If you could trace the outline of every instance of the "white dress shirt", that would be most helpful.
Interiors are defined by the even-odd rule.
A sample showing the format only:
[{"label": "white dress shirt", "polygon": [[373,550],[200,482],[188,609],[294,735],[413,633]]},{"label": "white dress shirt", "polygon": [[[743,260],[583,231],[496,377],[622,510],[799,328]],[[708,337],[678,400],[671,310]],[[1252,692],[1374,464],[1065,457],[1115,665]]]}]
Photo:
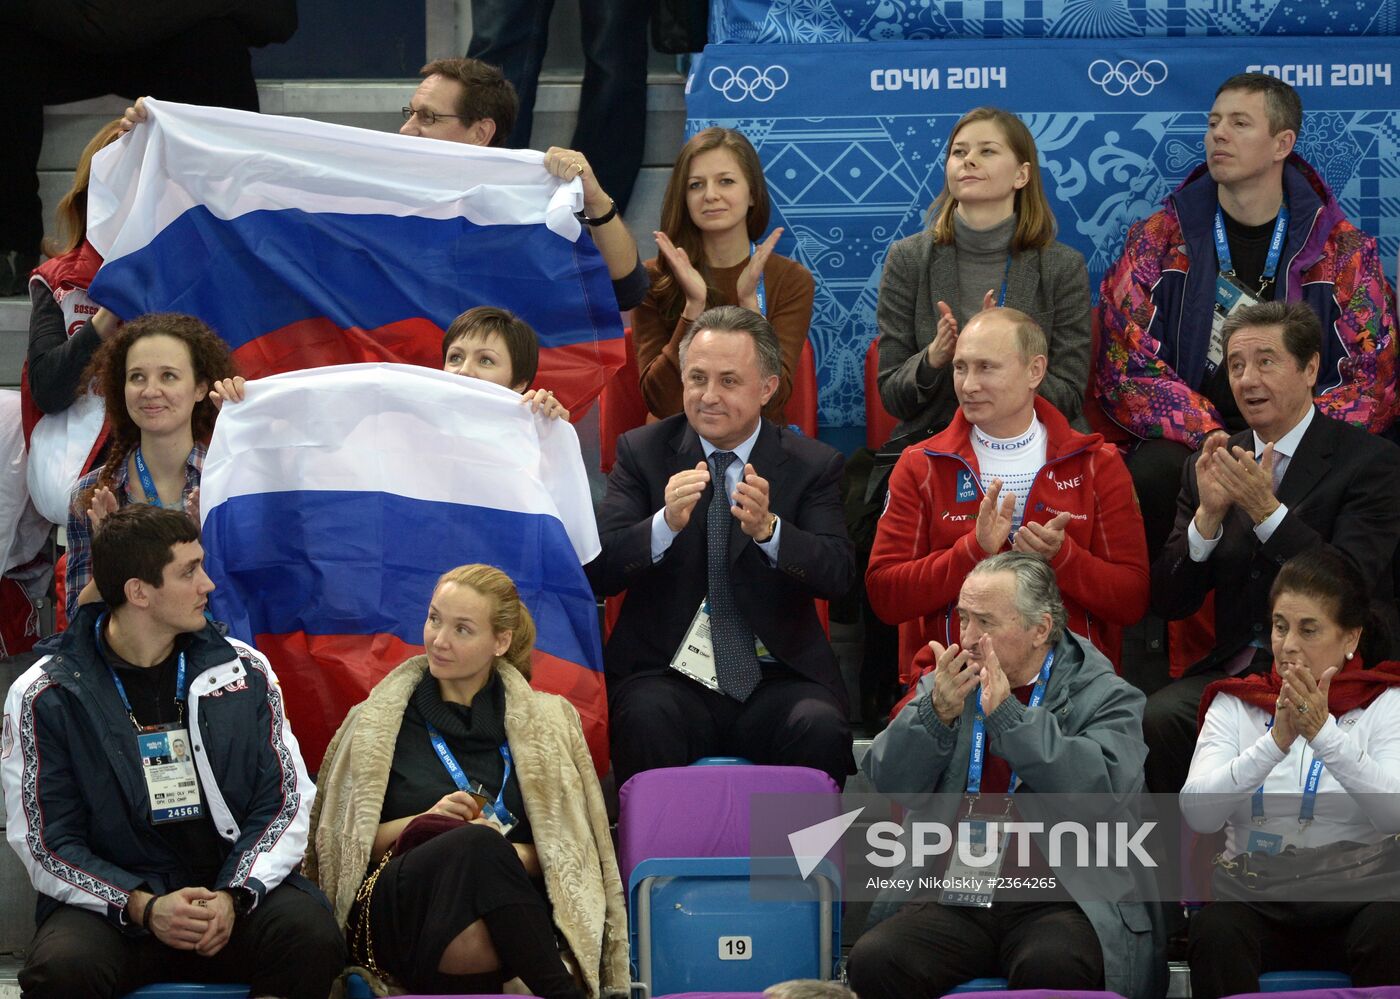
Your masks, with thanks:
[{"label": "white dress shirt", "polygon": [[[1315,414],[1315,407],[1310,406],[1301,420],[1274,444],[1273,482],[1275,495],[1286,472],[1287,468]],[[1212,539],[1205,539],[1197,529],[1193,517],[1188,528],[1188,545],[1190,558],[1197,562],[1204,562],[1211,556],[1223,534],[1223,524]],[[1265,520],[1254,527],[1254,532],[1261,544],[1267,543],[1288,512],[1287,506],[1280,502],[1275,511]],[[1268,444],[1254,432],[1254,452],[1257,458]]]},{"label": "white dress shirt", "polygon": [[[725,488],[728,496],[733,497],[742,478],[743,472],[762,427],[762,420],[748,438],[732,450],[736,458],[725,471]],[[672,530],[665,519],[665,506],[653,515],[651,531],[651,554],[653,563],[660,561],[679,532]],[[754,542],[773,566],[777,565],[781,524],[780,518],[775,525],[772,536],[765,542]],[[707,461],[713,452],[720,449],[704,438],[700,436],[703,452]],[[706,515],[698,503],[691,513],[692,518]]]}]

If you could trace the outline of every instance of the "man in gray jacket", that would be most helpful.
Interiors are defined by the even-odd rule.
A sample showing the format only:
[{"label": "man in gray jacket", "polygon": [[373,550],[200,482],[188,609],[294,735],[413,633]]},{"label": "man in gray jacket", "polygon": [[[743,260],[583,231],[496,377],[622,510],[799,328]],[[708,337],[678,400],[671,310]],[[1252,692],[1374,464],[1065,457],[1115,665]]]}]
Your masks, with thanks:
[{"label": "man in gray jacket", "polygon": [[[879,792],[899,795],[938,792],[995,795],[1006,793],[1099,796],[1121,802],[1143,789],[1142,693],[1117,677],[1108,661],[1087,640],[1064,629],[1065,612],[1051,567],[1038,555],[1008,551],[980,562],[967,576],[957,601],[963,647],[933,645],[938,664],[920,679],[917,694],[875,741],[863,767]],[[855,945],[849,964],[851,988],[865,999],[943,994],[976,977],[1006,977],[1010,988],[1105,989],[1138,999],[1164,995],[1166,983],[1165,950],[1156,903],[1123,899],[1153,899],[1151,881],[1124,873],[1114,901],[1102,901],[1106,893],[1088,891],[1089,878],[1049,866],[1037,855],[1025,873],[1038,871],[1060,887],[1030,900],[953,897],[905,902],[889,893],[876,902],[871,928]],[[986,748],[973,760],[974,738]]]}]

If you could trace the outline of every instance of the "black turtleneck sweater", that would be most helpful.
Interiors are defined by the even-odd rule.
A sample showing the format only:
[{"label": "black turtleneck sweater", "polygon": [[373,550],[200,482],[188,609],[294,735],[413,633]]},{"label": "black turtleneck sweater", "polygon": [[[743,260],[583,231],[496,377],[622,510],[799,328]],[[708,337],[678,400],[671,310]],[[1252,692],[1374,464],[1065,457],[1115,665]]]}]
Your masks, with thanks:
[{"label": "black turtleneck sweater", "polygon": [[[469,780],[481,783],[493,803],[500,789],[505,764],[499,748],[506,741],[504,719],[504,688],[495,672],[469,706],[443,701],[437,680],[427,671],[409,700],[397,738],[380,819],[383,823],[424,812],[458,788],[432,746],[427,726],[430,722],[439,732]],[[532,843],[533,839],[514,766],[505,790],[504,803],[519,822],[506,838],[515,843]]]}]

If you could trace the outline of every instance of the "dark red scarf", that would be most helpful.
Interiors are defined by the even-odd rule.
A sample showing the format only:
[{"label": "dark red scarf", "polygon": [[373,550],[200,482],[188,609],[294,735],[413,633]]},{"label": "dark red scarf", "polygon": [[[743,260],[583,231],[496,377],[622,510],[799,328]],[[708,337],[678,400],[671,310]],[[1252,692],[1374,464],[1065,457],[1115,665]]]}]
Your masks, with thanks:
[{"label": "dark red scarf", "polygon": [[[1359,657],[1344,662],[1342,669],[1333,676],[1328,693],[1328,710],[1332,716],[1339,717],[1353,710],[1369,706],[1389,686],[1400,686],[1400,662],[1385,661],[1368,670]],[[1202,725],[1209,707],[1216,695],[1223,693],[1232,695],[1249,704],[1274,714],[1282,684],[1276,665],[1269,673],[1223,679],[1210,684],[1203,694],[1198,713],[1198,732]]]}]

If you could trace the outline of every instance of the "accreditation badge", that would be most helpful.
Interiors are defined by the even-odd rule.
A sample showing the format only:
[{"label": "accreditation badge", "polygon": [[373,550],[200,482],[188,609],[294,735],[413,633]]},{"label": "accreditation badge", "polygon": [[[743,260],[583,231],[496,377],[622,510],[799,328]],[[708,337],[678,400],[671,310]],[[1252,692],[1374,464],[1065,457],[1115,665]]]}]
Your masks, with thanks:
[{"label": "accreditation badge", "polygon": [[706,598],[701,603],[681,643],[669,664],[671,668],[717,692],[721,690],[716,671],[711,636],[709,603]]},{"label": "accreditation badge", "polygon": [[145,728],[136,737],[138,750],[154,823],[159,824],[195,819],[204,815],[188,729],[175,725]]},{"label": "accreditation badge", "polygon": [[1239,309],[1257,304],[1259,300],[1251,293],[1224,274],[1217,274],[1215,285],[1215,300],[1212,318],[1212,325],[1207,358],[1207,369],[1213,373],[1224,360],[1224,341],[1223,326],[1227,318]]},{"label": "accreditation badge", "polygon": [[1268,855],[1277,855],[1283,850],[1283,837],[1278,834],[1264,832],[1257,830],[1249,830],[1246,849],[1249,854],[1260,853]]},{"label": "accreditation badge", "polygon": [[958,823],[957,841],[948,863],[939,897],[940,904],[956,906],[986,908],[992,907],[996,886],[1005,857],[1004,844],[998,843],[995,834],[996,822],[971,816]]}]

